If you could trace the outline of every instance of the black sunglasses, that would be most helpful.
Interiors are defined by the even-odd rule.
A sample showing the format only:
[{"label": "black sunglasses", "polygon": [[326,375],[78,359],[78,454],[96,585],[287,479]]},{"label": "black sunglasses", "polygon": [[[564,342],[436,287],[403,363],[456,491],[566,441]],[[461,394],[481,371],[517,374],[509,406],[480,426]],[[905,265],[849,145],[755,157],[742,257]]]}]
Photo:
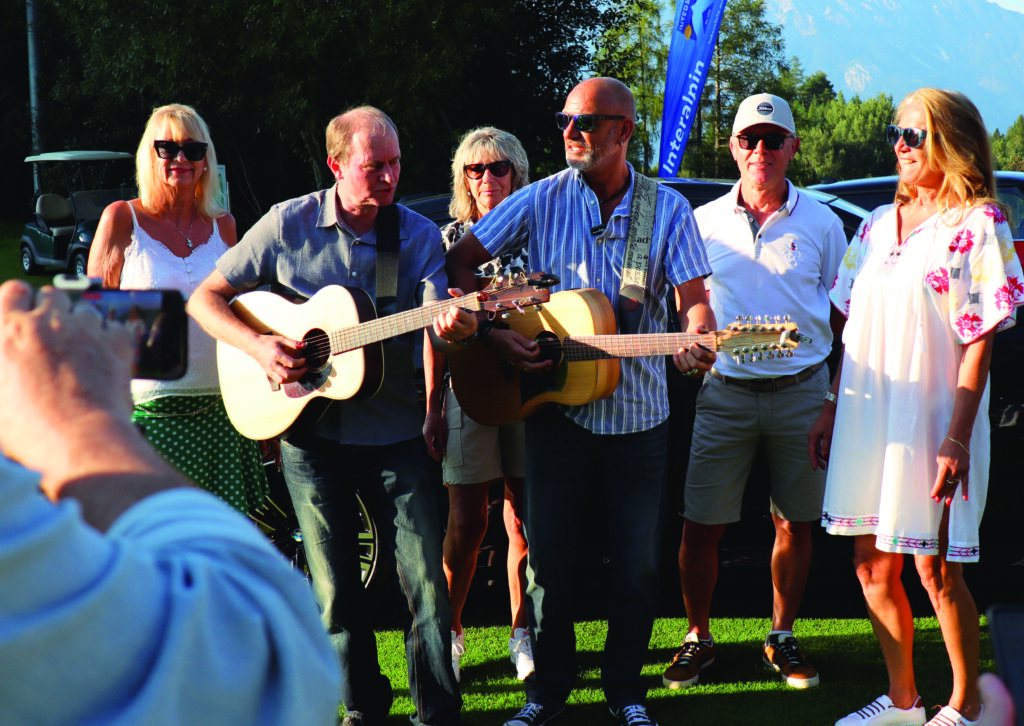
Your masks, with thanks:
[{"label": "black sunglasses", "polygon": [[493,176],[498,178],[505,177],[512,168],[511,160],[501,160],[485,164],[483,163],[476,163],[464,165],[464,172],[466,176],[473,180],[477,180],[482,179],[486,171],[490,171]]},{"label": "black sunglasses", "polygon": [[570,123],[574,123],[577,130],[584,133],[588,133],[594,130],[597,120],[623,120],[627,118],[622,115],[573,114],[568,114],[560,112],[556,114],[556,123],[558,128],[563,131],[568,127]]},{"label": "black sunglasses", "polygon": [[179,145],[177,142],[169,140],[157,140],[152,143],[159,158],[167,160],[175,159],[181,151],[187,160],[194,162],[202,160],[206,155],[208,144],[204,142],[189,142]]},{"label": "black sunglasses", "polygon": [[927,129],[909,127],[907,128],[902,128],[896,125],[891,124],[886,127],[886,138],[888,143],[894,146],[898,144],[901,137],[908,148],[919,148],[924,142],[927,136]]},{"label": "black sunglasses", "polygon": [[777,150],[781,149],[787,139],[794,136],[776,132],[760,134],[749,133],[741,134],[737,134],[736,137],[739,147],[744,150],[749,150],[756,149],[759,143],[763,142],[766,150]]}]

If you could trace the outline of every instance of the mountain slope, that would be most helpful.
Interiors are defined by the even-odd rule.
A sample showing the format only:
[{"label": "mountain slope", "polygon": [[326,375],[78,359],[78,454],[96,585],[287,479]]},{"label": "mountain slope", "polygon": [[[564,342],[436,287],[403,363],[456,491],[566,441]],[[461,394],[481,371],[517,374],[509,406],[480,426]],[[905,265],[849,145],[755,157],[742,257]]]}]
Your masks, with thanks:
[{"label": "mountain slope", "polygon": [[892,96],[895,102],[917,87],[934,86],[962,91],[978,105],[990,130],[1005,129],[1024,111],[1024,13],[1007,10],[987,0],[766,0],[767,18],[783,27],[787,55],[798,57],[806,74],[824,70],[836,89],[849,98],[855,94],[865,98],[884,93]]}]

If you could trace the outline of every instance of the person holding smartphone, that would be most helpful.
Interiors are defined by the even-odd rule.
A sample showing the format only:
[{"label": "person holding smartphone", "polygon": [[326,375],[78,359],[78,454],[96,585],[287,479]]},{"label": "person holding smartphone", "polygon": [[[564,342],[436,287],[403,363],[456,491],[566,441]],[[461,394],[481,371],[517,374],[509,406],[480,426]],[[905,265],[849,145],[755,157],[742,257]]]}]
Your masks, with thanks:
[{"label": "person holding smartphone", "polygon": [[72,307],[67,293],[53,288],[34,291],[21,280],[0,284],[0,445],[0,676],[0,724],[188,724],[194,726],[259,723],[264,726],[334,726],[337,716],[335,696],[340,677],[309,588],[255,528],[219,499],[193,486],[158,454],[131,422],[129,333],[123,325],[107,325],[88,303]]}]

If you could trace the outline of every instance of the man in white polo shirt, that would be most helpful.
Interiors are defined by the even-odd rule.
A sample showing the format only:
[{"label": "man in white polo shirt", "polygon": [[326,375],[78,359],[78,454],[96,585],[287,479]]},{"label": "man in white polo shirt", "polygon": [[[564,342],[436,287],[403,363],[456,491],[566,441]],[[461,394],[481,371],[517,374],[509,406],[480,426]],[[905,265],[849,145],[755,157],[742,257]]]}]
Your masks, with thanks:
[{"label": "man in white polo shirt", "polygon": [[807,456],[806,434],[818,414],[830,383],[824,362],[833,342],[828,294],[847,245],[840,220],[825,206],[802,193],[786,179],[786,170],[800,146],[789,105],[782,99],[767,93],[747,97],[738,108],[729,145],[741,178],[729,193],[694,212],[714,274],[706,280],[715,317],[724,324],[738,317],[788,315],[813,342],[802,342],[792,356],[741,364],[728,355],[720,355],[698,394],[692,445],[685,487],[684,533],[679,553],[680,575],[689,628],[684,640],[662,680],[670,688],[685,688],[698,682],[700,671],[714,662],[714,641],[709,627],[711,601],[718,570],[717,545],[727,523],[740,520],[742,494],[760,443],[766,445],[771,483],[771,511],[776,533],[772,562],[774,592],[771,629],[764,643],[763,659],[793,687],[804,688],[818,685],[818,673],[805,659],[792,632],[811,562],[811,529],[820,520],[825,471],[813,471]]}]

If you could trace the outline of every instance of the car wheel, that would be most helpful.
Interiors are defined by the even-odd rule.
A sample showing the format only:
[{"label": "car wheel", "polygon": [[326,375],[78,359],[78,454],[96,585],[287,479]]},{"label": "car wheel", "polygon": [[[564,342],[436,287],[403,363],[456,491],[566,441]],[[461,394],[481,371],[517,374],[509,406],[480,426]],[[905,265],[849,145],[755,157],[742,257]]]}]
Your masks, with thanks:
[{"label": "car wheel", "polygon": [[68,270],[70,274],[75,275],[79,277],[83,277],[87,275],[87,253],[84,251],[78,251],[73,256],[70,264]]},{"label": "car wheel", "polygon": [[37,275],[42,272],[42,268],[36,264],[32,251],[27,245],[22,245],[21,250],[21,262],[22,270],[25,275]]}]

